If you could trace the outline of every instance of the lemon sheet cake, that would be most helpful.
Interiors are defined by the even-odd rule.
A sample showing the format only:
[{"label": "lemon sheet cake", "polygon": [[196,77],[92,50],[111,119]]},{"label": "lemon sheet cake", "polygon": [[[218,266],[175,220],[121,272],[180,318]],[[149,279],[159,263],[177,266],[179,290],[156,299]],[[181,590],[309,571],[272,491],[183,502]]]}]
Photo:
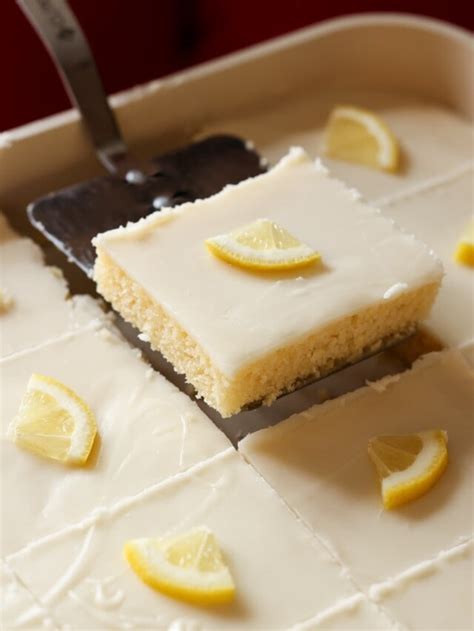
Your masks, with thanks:
[{"label": "lemon sheet cake", "polygon": [[[445,620],[450,617],[459,623],[448,628],[468,629],[473,625],[472,608],[465,605],[472,597],[472,578],[461,583],[452,580],[450,575],[466,572],[466,562],[453,560],[452,564],[443,564],[442,559],[451,554],[456,558],[458,547],[472,541],[473,529],[472,483],[474,472],[474,448],[472,414],[474,407],[474,373],[457,349],[428,355],[417,362],[411,370],[400,375],[387,377],[355,392],[314,407],[275,426],[252,434],[239,443],[239,449],[294,510],[328,545],[374,602],[386,603],[395,618],[410,628],[439,628],[427,624],[436,618],[428,611],[444,592],[446,607]],[[435,428],[447,430],[449,463],[443,476],[425,496],[392,510],[384,510],[375,474],[367,453],[369,438],[381,435],[409,434]],[[463,604],[458,612],[454,603]],[[460,548],[461,558],[466,553]]]},{"label": "lemon sheet cake", "polygon": [[[300,379],[328,372],[339,363],[357,358],[385,338],[410,331],[429,313],[442,277],[441,263],[425,245],[398,230],[394,224],[360,200],[357,194],[329,175],[320,162],[313,162],[302,149],[294,149],[268,173],[229,188],[211,198],[151,215],[142,221],[99,235],[95,241],[98,256],[94,272],[99,292],[159,350],[190,381],[205,400],[225,417],[256,401],[270,402]],[[322,262],[302,270],[257,273],[235,267],[213,256],[205,247],[205,239],[246,226],[262,217],[276,223],[321,254]]]},{"label": "lemon sheet cake", "polygon": [[[170,630],[175,629],[253,629],[285,629],[332,607],[358,593],[344,569],[333,559],[326,549],[292,513],[266,482],[230,446],[228,450],[124,501],[107,506],[100,516],[84,520],[11,556],[8,561],[13,571],[59,624],[71,629],[129,628]],[[128,566],[123,556],[124,543],[137,538],[178,535],[198,526],[206,526],[214,533],[235,582],[236,596],[233,602],[225,605],[202,607],[176,600],[148,587]],[[35,624],[35,612],[33,608],[29,622]],[[23,620],[28,620],[27,612],[23,612]]]},{"label": "lemon sheet cake", "polygon": [[17,352],[51,340],[68,331],[72,331],[102,316],[102,312],[94,300],[87,296],[76,296],[69,298],[68,287],[59,268],[45,266],[40,248],[29,239],[21,237],[11,229],[4,217],[0,213],[0,323],[1,327],[0,346],[0,357],[5,357]]},{"label": "lemon sheet cake", "polygon": [[[139,351],[132,349],[111,326],[90,326],[32,350],[19,353],[0,361],[0,379],[2,386],[1,411],[1,495],[2,499],[1,538],[2,555],[6,555],[95,511],[100,512],[102,506],[138,492],[227,448],[230,444],[226,438],[185,394],[180,392],[140,358]],[[53,378],[74,391],[94,413],[98,428],[98,433],[87,463],[82,467],[70,466],[37,456],[12,442],[9,432],[10,423],[17,415],[30,377],[34,372]]]}]

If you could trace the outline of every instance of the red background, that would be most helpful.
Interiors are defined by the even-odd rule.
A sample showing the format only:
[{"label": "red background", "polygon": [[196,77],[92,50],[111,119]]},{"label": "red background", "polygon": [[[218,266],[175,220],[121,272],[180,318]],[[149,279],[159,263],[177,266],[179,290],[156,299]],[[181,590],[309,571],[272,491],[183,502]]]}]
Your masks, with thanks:
[{"label": "red background", "polygon": [[[434,1],[386,2],[382,3],[333,0],[324,3],[317,0],[69,0],[87,35],[108,93],[112,93],[252,44],[334,16],[367,11],[402,11],[432,16],[472,29],[473,25],[473,12],[469,2],[445,2],[437,7]],[[53,65],[38,38],[13,0],[0,0],[0,61],[2,88],[0,103],[0,130],[4,130],[68,108],[69,103]]]}]

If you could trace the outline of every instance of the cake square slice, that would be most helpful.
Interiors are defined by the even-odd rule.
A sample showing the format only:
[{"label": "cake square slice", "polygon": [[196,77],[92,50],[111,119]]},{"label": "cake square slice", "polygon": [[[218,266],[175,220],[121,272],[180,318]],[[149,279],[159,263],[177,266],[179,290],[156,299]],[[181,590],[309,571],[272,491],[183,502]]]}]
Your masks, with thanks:
[{"label": "cake square slice", "polygon": [[[1,515],[1,553],[10,554],[41,536],[45,536],[119,499],[136,493],[228,448],[230,443],[197,406],[142,360],[138,351],[131,348],[112,328],[92,326],[77,333],[68,334],[52,342],[0,361],[0,381],[2,385],[2,395],[0,404]],[[35,455],[14,444],[8,436],[8,426],[17,413],[31,373],[39,373],[58,380],[78,394],[91,409],[95,416],[98,428],[98,435],[87,463],[81,467],[67,466]]]},{"label": "cake square slice", "polygon": [[[431,354],[416,362],[412,369],[400,375],[387,377],[366,387],[293,416],[274,427],[259,431],[239,442],[239,449],[304,521],[329,544],[360,585],[368,590],[373,584],[387,581],[471,538],[473,529],[472,484],[474,473],[474,373],[457,349]],[[443,475],[427,494],[396,509],[383,510],[379,486],[367,451],[369,438],[380,435],[409,434],[430,429],[447,430],[449,463]]]},{"label": "cake square slice", "polygon": [[374,600],[407,629],[453,630],[468,631],[474,627],[474,541],[471,540],[446,551],[408,571],[396,579],[373,587],[370,592]]},{"label": "cake square slice", "polygon": [[78,329],[103,315],[96,302],[88,296],[77,296],[70,298],[66,281],[58,268],[45,266],[41,249],[28,238],[22,238],[10,228],[5,218],[0,213],[0,357],[5,357],[49,341],[67,332]]},{"label": "cake square slice", "polygon": [[436,185],[426,190],[421,190],[401,199],[387,199],[382,205],[382,212],[433,248],[441,259],[445,270],[445,275],[442,287],[427,323],[446,345],[457,346],[471,342],[474,338],[474,269],[454,261],[454,252],[461,237],[474,213],[474,164],[471,169],[448,182]]},{"label": "cake square slice", "polygon": [[[162,630],[194,628],[202,630],[283,630],[354,595],[356,591],[344,570],[331,556],[325,548],[295,516],[267,483],[231,448],[224,452],[127,500],[108,507],[99,517],[83,520],[52,537],[42,540],[10,557],[9,564],[38,600],[50,609],[55,620],[70,629],[158,629]],[[216,606],[195,606],[166,596],[144,584],[128,566],[123,557],[123,546],[129,539],[183,534],[198,526],[207,526],[215,535],[236,584],[236,597],[233,603]],[[23,612],[24,619],[28,619],[28,612]]]},{"label": "cake square slice", "polygon": [[[313,162],[302,149],[294,149],[270,172],[225,189],[216,196],[156,213],[139,222],[99,235],[95,241],[98,256],[94,273],[99,292],[130,322],[147,335],[153,348],[158,349],[194,385],[199,395],[226,417],[255,402],[271,403],[278,395],[293,388],[300,380],[328,373],[338,365],[355,360],[387,339],[413,330],[417,322],[427,317],[443,276],[441,263],[425,245],[397,229],[393,222],[360,200],[357,194],[332,177],[319,162]],[[264,217],[277,224],[321,254],[323,263],[292,272],[254,273],[216,259],[204,246],[207,238],[232,231]]]}]

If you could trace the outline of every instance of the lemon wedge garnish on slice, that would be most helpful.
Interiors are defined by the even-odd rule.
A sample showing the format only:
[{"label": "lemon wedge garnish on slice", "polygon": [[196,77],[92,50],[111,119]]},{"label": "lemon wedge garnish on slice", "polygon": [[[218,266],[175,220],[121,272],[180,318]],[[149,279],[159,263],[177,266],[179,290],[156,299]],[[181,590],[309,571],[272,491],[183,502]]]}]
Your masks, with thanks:
[{"label": "lemon wedge garnish on slice", "polygon": [[320,260],[321,256],[309,246],[303,243],[278,224],[267,219],[259,219],[254,222],[226,234],[219,235],[206,240],[206,245],[212,254],[225,261],[243,268],[259,271],[291,270],[309,266]]},{"label": "lemon wedge garnish on slice", "polygon": [[34,373],[30,378],[17,415],[9,426],[9,436],[19,446],[38,455],[68,464],[84,464],[89,456],[97,431],[96,420],[91,410],[75,392],[54,378]]},{"label": "lemon wedge garnish on slice", "polygon": [[410,435],[382,436],[371,439],[368,446],[368,453],[375,466],[380,480],[384,507],[388,509],[394,508],[411,501],[423,495],[432,487],[445,471],[448,462],[447,441],[447,432],[440,430],[429,430]]},{"label": "lemon wedge garnish on slice", "polygon": [[398,140],[384,121],[373,112],[351,105],[342,105],[334,108],[331,113],[326,127],[323,148],[325,154],[332,158],[358,163],[377,169],[392,172],[398,171],[400,159],[400,152]]},{"label": "lemon wedge garnish on slice", "polygon": [[462,235],[454,254],[454,258],[456,262],[470,267],[474,267],[474,217],[473,217]]},{"label": "lemon wedge garnish on slice", "polygon": [[196,527],[188,533],[172,537],[134,539],[124,545],[124,555],[130,566],[143,582],[155,589],[169,596],[197,604],[206,605],[230,602],[235,595],[235,585],[229,570],[224,561],[218,544],[212,532],[206,527]]}]

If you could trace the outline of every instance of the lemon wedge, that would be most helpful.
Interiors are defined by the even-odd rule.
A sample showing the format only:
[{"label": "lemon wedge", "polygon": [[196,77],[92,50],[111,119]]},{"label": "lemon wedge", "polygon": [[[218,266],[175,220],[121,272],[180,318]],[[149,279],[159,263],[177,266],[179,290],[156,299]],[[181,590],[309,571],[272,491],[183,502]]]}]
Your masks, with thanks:
[{"label": "lemon wedge", "polygon": [[144,583],[170,596],[197,604],[205,605],[229,602],[233,599],[235,591],[234,582],[228,568],[225,564],[218,544],[213,534],[207,527],[201,526],[179,536],[169,537],[134,539],[124,545],[124,555],[130,566]]},{"label": "lemon wedge", "polygon": [[323,150],[327,156],[338,159],[362,164],[373,168],[390,172],[396,172],[399,167],[400,155],[399,142],[388,126],[378,115],[368,110],[349,105],[341,105],[334,108],[331,113],[325,131]]},{"label": "lemon wedge", "polygon": [[259,219],[254,222],[226,234],[219,235],[206,240],[206,245],[210,252],[220,259],[243,268],[259,271],[286,270],[291,270],[309,266],[320,260],[320,254],[316,252],[309,246],[303,243],[278,224],[267,219]]},{"label": "lemon wedge", "polygon": [[72,390],[54,378],[34,373],[30,378],[17,415],[9,426],[9,436],[16,444],[38,455],[68,464],[84,464],[89,456],[97,430],[95,418],[92,412],[83,400]]},{"label": "lemon wedge", "polygon": [[409,435],[381,436],[371,439],[368,446],[368,453],[376,468],[378,476],[381,481],[383,503],[385,508],[390,509],[411,501],[425,494],[436,482],[441,476],[446,468],[448,462],[447,441],[447,433],[441,430],[431,430]]},{"label": "lemon wedge", "polygon": [[473,217],[462,235],[454,254],[454,258],[456,262],[470,267],[474,267],[474,217]]}]

